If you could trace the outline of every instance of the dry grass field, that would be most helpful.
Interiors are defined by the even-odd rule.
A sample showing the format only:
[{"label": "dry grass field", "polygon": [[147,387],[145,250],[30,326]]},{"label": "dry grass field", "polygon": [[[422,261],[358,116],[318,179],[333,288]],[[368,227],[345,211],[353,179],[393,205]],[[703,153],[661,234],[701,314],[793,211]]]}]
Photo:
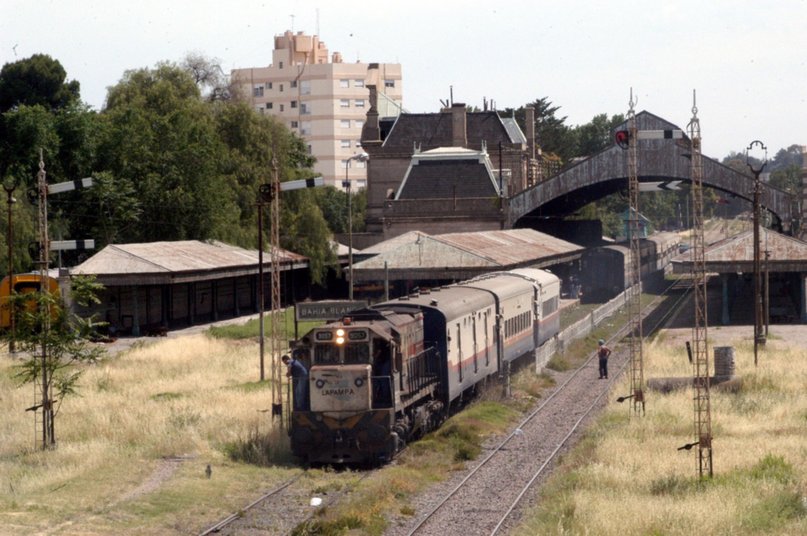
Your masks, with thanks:
[{"label": "dry grass field", "polygon": [[[626,377],[613,389],[612,402],[580,445],[571,453],[543,492],[541,503],[517,534],[594,535],[682,535],[807,534],[807,347],[807,328],[800,326],[771,326],[771,336],[755,368],[750,328],[710,328],[710,356],[713,344],[734,346],[738,381],[730,388],[715,387],[711,391],[714,478],[699,482],[697,450],[676,450],[695,439],[693,390],[686,389],[666,394],[648,392],[645,416],[636,416],[628,405],[614,403],[615,398],[630,391]],[[692,376],[683,343],[692,334],[680,332],[663,334],[645,348],[645,378]]]},{"label": "dry grass field", "polygon": [[[299,472],[283,446],[270,453],[267,465],[236,462],[229,455],[257,434],[270,433],[270,385],[258,382],[258,353],[255,341],[218,339],[199,333],[134,347],[85,370],[79,396],[66,401],[56,419],[57,449],[45,452],[36,449],[33,416],[24,410],[35,402],[33,386],[17,387],[12,378],[16,361],[0,356],[0,534],[108,535],[194,534],[252,501],[261,493]],[[585,439],[567,458],[546,490],[540,508],[517,534],[677,535],[704,534],[806,534],[807,530],[807,351],[803,326],[772,327],[770,340],[756,369],[748,334],[709,328],[712,343],[735,344],[741,387],[733,391],[712,390],[715,478],[698,483],[696,450],[678,452],[677,447],[694,440],[692,392],[648,393],[646,417],[634,417],[626,406],[612,403]],[[683,344],[690,330],[668,331],[646,347],[646,378],[691,375]],[[400,466],[385,473],[381,488],[400,490],[419,487],[411,472],[402,480]],[[366,511],[366,496],[395,498],[369,485],[358,493],[356,507]],[[413,450],[428,451],[435,447],[426,440]],[[628,390],[624,383],[615,387],[612,399]],[[378,535],[381,520],[366,523]],[[208,463],[213,468],[210,480],[204,473]]]},{"label": "dry grass field", "polygon": [[[24,410],[34,403],[34,386],[17,387],[12,379],[15,362],[7,357],[0,358],[0,524],[0,534],[189,534],[237,510],[255,498],[256,490],[266,489],[300,469],[283,462],[270,469],[229,461],[226,450],[258,432],[267,433],[271,422],[266,411],[271,399],[267,381],[260,385],[257,347],[256,343],[214,339],[202,334],[160,341],[122,353],[85,370],[78,397],[67,399],[56,417],[57,449],[45,452],[36,449],[33,414]],[[288,453],[276,452],[278,461],[288,460]],[[209,480],[204,471],[209,463],[213,471]]]}]

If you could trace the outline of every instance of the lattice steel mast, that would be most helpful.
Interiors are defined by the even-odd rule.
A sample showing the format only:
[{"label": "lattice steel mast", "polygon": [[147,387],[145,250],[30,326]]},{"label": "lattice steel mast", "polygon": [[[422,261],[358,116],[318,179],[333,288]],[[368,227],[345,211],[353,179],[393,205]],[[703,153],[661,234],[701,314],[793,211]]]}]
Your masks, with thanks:
[{"label": "lattice steel mast", "polygon": [[707,317],[707,288],[705,262],[704,215],[703,206],[703,173],[701,149],[701,135],[694,90],[693,93],[693,117],[688,126],[691,143],[691,187],[693,208],[692,253],[694,303],[695,309],[693,333],[694,403],[694,425],[698,447],[699,473],[700,477],[713,475],[712,462],[712,437],[711,430],[709,357],[707,335],[708,326]]},{"label": "lattice steel mast", "polygon": [[[41,426],[41,434],[42,448],[46,449],[55,445],[53,402],[51,398],[50,387],[51,381],[50,376],[52,372],[48,363],[48,340],[51,318],[46,300],[41,299],[39,313],[43,323],[41,333],[41,376],[38,381],[42,383],[36,387],[39,399],[33,407],[35,414],[35,427]],[[48,188],[42,150],[40,148],[39,170],[37,175],[38,209],[39,251],[38,261],[40,280],[40,290],[41,295],[49,291],[47,283],[50,250],[48,224],[47,201]]]},{"label": "lattice steel mast", "polygon": [[641,309],[641,276],[640,229],[638,163],[638,132],[634,107],[636,103],[631,89],[627,119],[627,124],[629,133],[628,148],[629,211],[628,215],[631,258],[631,288],[629,289],[628,312],[630,327],[630,367],[631,393],[634,411],[638,413],[640,409],[643,415],[645,410],[645,403],[643,391],[643,341]]},{"label": "lattice steel mast", "polygon": [[281,317],[282,313],[281,302],[280,267],[280,232],[280,180],[277,162],[273,158],[273,175],[270,223],[271,227],[271,311],[269,324],[271,377],[273,397],[273,417],[279,417],[281,429],[288,416],[288,407],[283,408],[283,383],[284,377],[281,356],[284,349],[285,334],[282,330]]}]

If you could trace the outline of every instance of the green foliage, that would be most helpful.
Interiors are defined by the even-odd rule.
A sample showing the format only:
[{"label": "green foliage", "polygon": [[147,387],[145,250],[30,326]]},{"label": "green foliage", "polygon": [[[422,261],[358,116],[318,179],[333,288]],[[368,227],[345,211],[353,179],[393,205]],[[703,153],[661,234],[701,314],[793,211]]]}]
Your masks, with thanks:
[{"label": "green foliage", "polygon": [[768,496],[762,497],[759,501],[752,504],[746,509],[741,520],[741,526],[758,533],[771,531],[779,528],[791,521],[807,515],[807,509],[799,492],[794,490],[780,490]]},{"label": "green foliage", "polygon": [[[66,397],[77,394],[78,381],[82,373],[81,365],[97,363],[105,353],[105,349],[90,345],[88,339],[96,335],[92,318],[83,319],[69,312],[58,293],[38,292],[31,294],[13,295],[10,299],[11,306],[16,313],[14,339],[18,352],[28,357],[18,366],[15,377],[20,385],[42,382],[43,375],[54,409],[53,414],[54,418]],[[99,288],[93,280],[77,281],[72,291],[73,300],[91,304],[95,299],[92,293]],[[3,338],[11,337],[10,333]]]},{"label": "green foliage", "polygon": [[613,145],[613,132],[617,126],[624,122],[625,118],[623,114],[614,115],[609,119],[607,115],[603,113],[596,116],[588,123],[574,128],[577,144],[576,151],[576,156],[590,156]]},{"label": "green foliage", "polygon": [[695,479],[682,477],[675,475],[669,475],[653,480],[650,485],[650,494],[656,496],[665,496],[663,495],[680,496],[686,494],[698,489],[699,482]]},{"label": "green foliage", "polygon": [[[259,319],[253,318],[242,324],[235,324],[220,326],[213,326],[209,328],[208,333],[213,337],[223,339],[247,339],[259,337],[260,331],[260,324]],[[287,340],[294,337],[294,308],[288,308],[282,312],[281,326],[284,331],[284,338]],[[316,321],[304,321],[298,323],[297,328],[298,333],[302,335],[314,327],[322,324],[322,322]],[[270,314],[272,313],[267,312],[264,317],[264,333],[268,335],[269,331]]]},{"label": "green foliage", "polygon": [[274,465],[291,463],[292,459],[288,438],[284,431],[276,427],[269,433],[262,433],[256,428],[252,428],[245,437],[241,437],[222,446],[223,452],[233,461],[246,463],[263,467],[270,467]]},{"label": "green foliage", "polygon": [[795,471],[792,465],[785,460],[784,457],[768,454],[751,469],[750,473],[751,479],[760,480],[769,480],[785,484],[793,482],[795,478]]},{"label": "green foliage", "polygon": [[35,54],[29,58],[5,64],[0,72],[0,112],[4,112],[12,108],[22,105],[40,105],[50,110],[61,108],[69,105],[79,98],[80,86],[77,81],[66,82],[66,72],[59,61],[44,54]]}]

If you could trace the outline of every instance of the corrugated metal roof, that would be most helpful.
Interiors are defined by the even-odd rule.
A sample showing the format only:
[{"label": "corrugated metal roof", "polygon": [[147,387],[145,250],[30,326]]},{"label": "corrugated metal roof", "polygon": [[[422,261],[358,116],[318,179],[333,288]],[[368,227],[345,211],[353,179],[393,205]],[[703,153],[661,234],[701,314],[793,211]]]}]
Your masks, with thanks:
[{"label": "corrugated metal roof", "polygon": [[[765,251],[769,252],[769,261],[786,261],[807,260],[807,243],[792,237],[784,235],[768,229],[760,228],[760,248],[762,259],[765,255]],[[714,244],[706,249],[704,256],[707,262],[722,262],[753,261],[753,230],[749,230]]]},{"label": "corrugated metal roof", "polygon": [[[176,241],[172,242],[161,242],[109,245],[80,265],[71,270],[71,274],[79,275],[148,274],[165,274],[181,272],[197,272],[257,266],[259,254],[258,250],[248,250],[216,241],[207,242],[197,241]],[[279,255],[282,262],[301,262],[305,260],[303,256],[281,249]],[[269,252],[264,252],[264,264],[271,264],[271,256]]]},{"label": "corrugated metal roof", "polygon": [[[760,228],[760,260],[768,272],[807,272],[807,243],[796,238],[781,234],[769,229]],[[717,242],[707,247],[704,253],[705,267],[708,272],[721,273],[749,272],[753,270],[753,254],[754,250],[753,229]],[[692,251],[686,251],[673,259],[674,273],[688,273],[692,266]],[[766,251],[769,255],[766,261]]]},{"label": "corrugated metal roof", "polygon": [[379,254],[395,250],[403,245],[416,242],[419,237],[427,237],[429,235],[420,231],[409,231],[409,232],[402,234],[388,240],[376,244],[362,250],[362,254],[378,255]]},{"label": "corrugated metal roof", "polygon": [[372,250],[379,251],[377,256],[354,265],[354,270],[366,269],[371,270],[383,268],[385,261],[390,269],[419,268],[449,268],[488,267],[492,269],[525,264],[539,259],[583,251],[583,247],[531,229],[508,230],[445,234],[432,236],[421,233],[408,233],[397,239],[401,245],[393,248],[390,244],[383,243],[367,249],[362,253],[368,253]]}]

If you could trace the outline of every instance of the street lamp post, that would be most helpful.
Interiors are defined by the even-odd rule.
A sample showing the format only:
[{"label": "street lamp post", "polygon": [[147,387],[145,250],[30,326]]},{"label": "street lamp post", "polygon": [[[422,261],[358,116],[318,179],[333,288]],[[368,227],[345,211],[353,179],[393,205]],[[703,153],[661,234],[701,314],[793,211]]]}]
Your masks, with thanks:
[{"label": "street lamp post", "polygon": [[16,201],[13,196],[13,192],[19,185],[20,179],[16,177],[11,180],[4,180],[2,184],[7,194],[8,217],[7,224],[8,270],[8,276],[9,282],[7,304],[9,316],[9,327],[10,331],[9,346],[9,353],[15,352],[15,316],[11,299],[14,291],[13,254],[13,237],[12,206]]},{"label": "street lamp post", "polygon": [[370,156],[366,153],[362,152],[354,155],[345,161],[345,179],[342,184],[347,194],[348,210],[348,246],[349,250],[348,257],[348,263],[349,293],[348,298],[351,302],[353,299],[354,282],[353,275],[353,250],[352,227],[352,203],[351,182],[349,178],[350,161],[355,160],[362,162],[366,162]]},{"label": "street lamp post", "polygon": [[[753,202],[753,258],[754,280],[754,318],[755,322],[754,333],[754,365],[758,364],[758,347],[765,344],[765,337],[763,329],[762,293],[761,284],[760,217],[760,202],[761,190],[760,175],[767,163],[767,149],[761,141],[755,139],[746,150],[746,163],[755,176]],[[750,152],[756,147],[760,148],[765,153],[760,165],[756,167],[751,163]]]}]

